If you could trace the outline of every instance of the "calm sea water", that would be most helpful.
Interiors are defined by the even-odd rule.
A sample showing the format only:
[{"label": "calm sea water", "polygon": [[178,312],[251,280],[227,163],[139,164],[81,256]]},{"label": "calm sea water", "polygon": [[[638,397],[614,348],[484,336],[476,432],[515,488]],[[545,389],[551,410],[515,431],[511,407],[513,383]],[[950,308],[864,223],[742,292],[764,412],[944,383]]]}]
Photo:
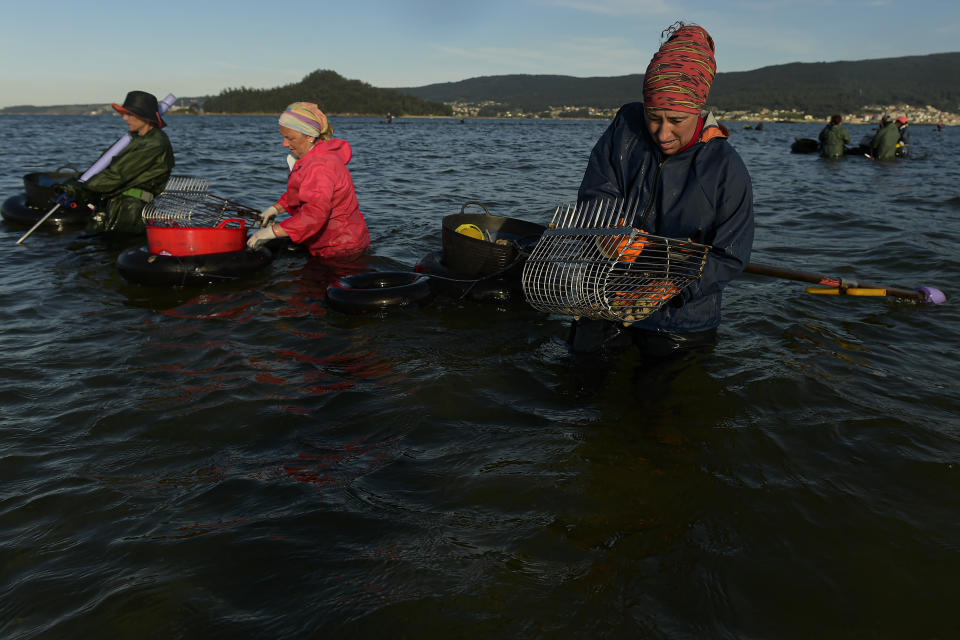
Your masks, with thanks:
[{"label": "calm sea water", "polygon": [[[35,233],[23,247],[14,244],[26,229],[3,223],[0,234],[0,634],[5,638],[636,638],[945,638],[960,634],[954,598],[960,567],[960,335],[959,300],[960,130],[914,127],[911,159],[886,165],[853,156],[836,163],[788,152],[794,137],[815,137],[821,125],[769,124],[760,132],[732,123],[732,140],[754,177],[757,223],[754,261],[906,288],[927,285],[946,291],[947,305],[925,306],[891,300],[810,296],[798,282],[744,275],[727,290],[718,345],[712,352],[664,365],[648,365],[631,351],[602,368],[573,359],[564,347],[567,319],[535,312],[521,303],[497,305],[443,298],[381,318],[342,315],[324,306],[325,278],[299,256],[282,256],[253,281],[181,291],[127,285],[114,267],[120,248],[76,231]],[[572,202],[590,149],[606,123],[421,120],[340,119],[333,124],[354,147],[353,175],[373,239],[373,268],[406,270],[440,245],[441,218],[479,200],[494,214],[546,224],[555,205]],[[214,194],[263,208],[283,192],[286,168],[274,117],[174,117],[168,130],[177,154],[177,174],[210,178]],[[70,164],[85,170],[124,130],[115,117],[4,117],[0,118],[0,193],[21,193],[23,174]],[[870,129],[852,126],[855,142]]]}]

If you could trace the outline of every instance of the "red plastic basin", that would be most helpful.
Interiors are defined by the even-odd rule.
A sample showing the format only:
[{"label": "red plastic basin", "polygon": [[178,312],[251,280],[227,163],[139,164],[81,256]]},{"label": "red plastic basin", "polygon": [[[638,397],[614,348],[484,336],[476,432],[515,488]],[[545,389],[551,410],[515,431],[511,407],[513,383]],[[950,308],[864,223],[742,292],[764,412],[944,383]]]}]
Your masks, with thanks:
[{"label": "red plastic basin", "polygon": [[225,219],[216,228],[202,227],[166,227],[150,226],[146,227],[149,253],[177,256],[187,256],[242,251],[246,249],[245,221],[241,219]]}]

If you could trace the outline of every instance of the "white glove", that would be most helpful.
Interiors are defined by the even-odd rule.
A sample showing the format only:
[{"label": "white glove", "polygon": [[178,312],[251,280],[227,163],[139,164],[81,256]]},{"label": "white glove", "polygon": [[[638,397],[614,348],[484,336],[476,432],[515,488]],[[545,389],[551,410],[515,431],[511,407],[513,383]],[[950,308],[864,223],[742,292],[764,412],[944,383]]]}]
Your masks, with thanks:
[{"label": "white glove", "polygon": [[259,220],[258,225],[262,228],[269,226],[274,222],[279,212],[278,208],[273,205],[263,210],[259,215]]},{"label": "white glove", "polygon": [[253,233],[247,241],[247,246],[253,250],[257,250],[271,240],[277,237],[273,229],[272,225],[270,225]]}]

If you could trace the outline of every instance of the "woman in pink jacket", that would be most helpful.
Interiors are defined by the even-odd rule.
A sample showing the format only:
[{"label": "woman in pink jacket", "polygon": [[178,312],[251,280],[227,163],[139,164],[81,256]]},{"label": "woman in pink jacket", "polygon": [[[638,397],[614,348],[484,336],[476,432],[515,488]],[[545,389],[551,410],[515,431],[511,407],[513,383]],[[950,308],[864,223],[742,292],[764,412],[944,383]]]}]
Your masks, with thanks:
[{"label": "woman in pink jacket", "polygon": [[[333,127],[315,103],[297,102],[287,107],[278,120],[284,147],[290,150],[292,164],[285,193],[279,200],[260,214],[260,230],[251,235],[247,243],[253,250],[278,237],[289,237],[294,243],[306,246],[312,255],[319,258],[343,260],[359,257],[370,246],[369,232],[358,204],[351,175],[346,166],[353,154],[348,141],[333,138]],[[279,223],[274,222],[281,211],[291,215]]]}]

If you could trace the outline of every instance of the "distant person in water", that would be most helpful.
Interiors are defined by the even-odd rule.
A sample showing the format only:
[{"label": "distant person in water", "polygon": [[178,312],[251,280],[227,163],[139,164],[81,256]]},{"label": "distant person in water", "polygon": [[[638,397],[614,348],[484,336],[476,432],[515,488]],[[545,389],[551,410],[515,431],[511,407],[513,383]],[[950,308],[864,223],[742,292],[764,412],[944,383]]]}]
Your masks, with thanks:
[{"label": "distant person in water", "polygon": [[849,132],[842,126],[842,116],[839,114],[835,114],[830,117],[829,122],[819,134],[819,140],[821,144],[821,156],[832,159],[839,159],[843,158],[845,151],[845,145],[850,143],[851,140]]},{"label": "distant person in water", "polygon": [[880,127],[872,139],[870,144],[871,150],[871,155],[875,160],[886,161],[892,161],[896,159],[897,145],[899,141],[899,131],[897,127],[893,125],[893,118],[888,114],[884,114],[881,120]]},{"label": "distant person in water", "polygon": [[[312,256],[327,259],[349,260],[363,255],[370,243],[369,232],[359,207],[351,174],[346,165],[352,158],[352,149],[347,141],[333,137],[333,126],[315,103],[297,102],[288,106],[279,119],[279,129],[284,147],[290,150],[287,190],[278,201],[263,211],[260,216],[261,229],[250,236],[247,245],[254,250],[277,237],[289,237],[294,243],[307,246]],[[287,212],[290,216],[277,224],[278,214]]]},{"label": "distant person in water", "polygon": [[624,104],[592,150],[578,193],[579,203],[608,200],[632,203],[624,224],[654,235],[687,240],[712,246],[700,278],[650,315],[625,327],[619,322],[581,318],[573,320],[568,340],[573,353],[616,352],[634,343],[646,356],[655,358],[713,345],[720,320],[722,290],[748,265],[754,235],[753,194],[749,173],[734,147],[728,143],[729,132],[706,107],[709,90],[716,72],[713,39],[703,27],[677,22],[660,34],[667,37],[648,65],[643,81],[643,102]]},{"label": "distant person in water", "polygon": [[130,143],[112,159],[108,166],[85,182],[73,178],[54,188],[84,205],[89,203],[95,205],[95,212],[86,226],[86,232],[142,233],[146,229],[141,215],[145,205],[163,190],[175,164],[174,155],[169,139],[162,129],[166,124],[160,115],[156,96],[143,91],[131,91],[127,95],[122,106],[113,102],[112,107],[119,113],[126,124],[131,137]]},{"label": "distant person in water", "polygon": [[910,134],[908,128],[908,119],[902,115],[896,118],[895,122],[899,132],[899,143],[897,153],[898,156],[902,157],[906,157],[908,152],[908,147],[910,140]]}]

